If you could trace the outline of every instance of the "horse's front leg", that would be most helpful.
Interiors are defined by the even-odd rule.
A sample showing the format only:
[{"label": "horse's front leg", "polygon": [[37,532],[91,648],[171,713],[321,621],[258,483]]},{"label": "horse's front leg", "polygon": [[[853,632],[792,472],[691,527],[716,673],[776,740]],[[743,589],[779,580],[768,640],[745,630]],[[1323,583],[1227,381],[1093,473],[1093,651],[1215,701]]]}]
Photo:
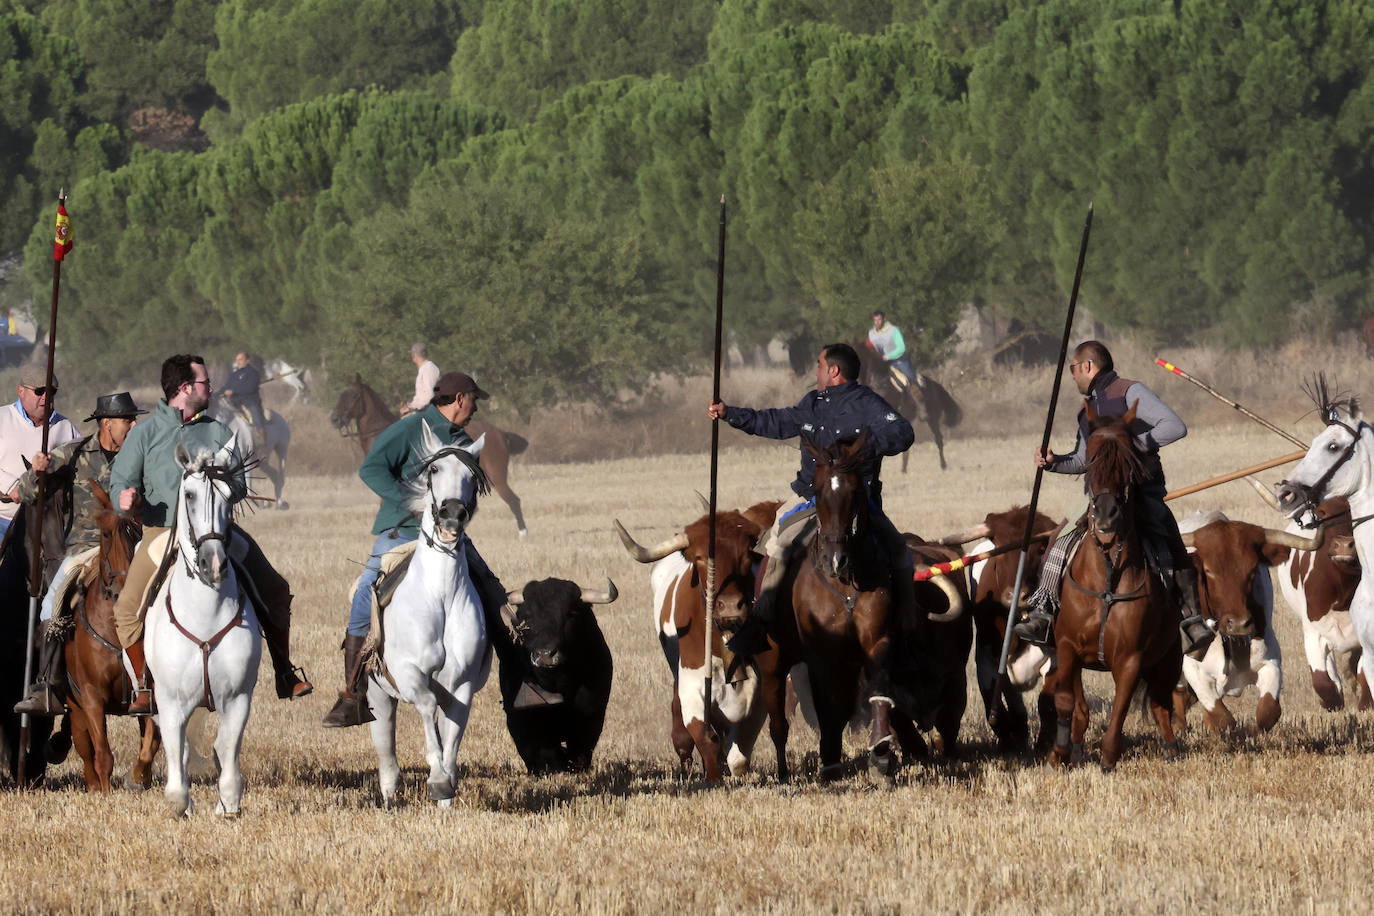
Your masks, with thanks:
[{"label": "horse's front leg", "polygon": [[170,697],[160,698],[158,722],[164,737],[164,752],[167,770],[165,796],[173,816],[177,817],[190,814],[192,809],[186,766],[186,725],[190,710],[182,707],[178,697],[175,701]]},{"label": "horse's front leg", "polygon": [[[435,690],[439,702],[441,714],[438,719],[444,772],[451,786],[456,787],[457,777],[456,759],[470,714],[474,689],[471,681],[466,681],[450,687],[436,683]],[[452,798],[439,799],[440,807],[450,807]]]},{"label": "horse's front leg", "polygon": [[399,782],[400,770],[396,754],[395,724],[398,701],[386,692],[374,678],[369,678],[367,686],[368,702],[374,717],[370,725],[370,733],[378,760],[380,790],[384,804],[389,805],[394,802]]},{"label": "horse's front leg", "polygon": [[[88,695],[89,703],[70,719],[74,728],[78,719],[83,720],[87,744],[91,755],[87,760],[87,778],[88,788],[95,788],[107,793],[111,791],[113,778],[114,756],[109,743],[104,709],[106,697],[94,695],[96,689],[91,684]],[[95,776],[96,786],[91,785],[91,775]]]},{"label": "horse's front leg", "polygon": [[392,669],[401,696],[409,696],[419,715],[425,739],[426,751],[426,760],[430,768],[427,786],[428,797],[435,802],[453,798],[455,790],[446,770],[438,722],[439,702],[435,692],[435,685],[430,674],[411,664]]},{"label": "horse's front leg", "polygon": [[1077,653],[1067,638],[1061,638],[1057,645],[1058,665],[1054,688],[1054,708],[1056,719],[1056,728],[1048,762],[1052,765],[1068,766],[1072,758],[1072,744],[1082,742],[1082,734],[1074,735],[1077,730],[1075,719],[1077,698],[1076,694],[1080,688],[1081,672]]},{"label": "horse's front leg", "polygon": [[1141,657],[1139,652],[1134,652],[1122,659],[1114,659],[1112,672],[1115,688],[1112,710],[1101,743],[1101,765],[1104,772],[1112,772],[1122,752],[1124,723],[1130,706],[1131,699],[1140,676]]},{"label": "horse's front leg", "polygon": [[240,765],[240,755],[244,733],[251,708],[251,692],[246,692],[222,700],[219,711],[220,723],[215,745],[220,767],[220,774],[218,782],[219,796],[216,813],[229,818],[239,817],[243,786]]},{"label": "horse's front leg", "polygon": [[152,783],[152,770],[156,755],[162,743],[158,726],[152,717],[144,717],[139,720],[140,724],[140,745],[136,763],[130,768],[129,781],[133,786],[143,790],[150,788]]}]

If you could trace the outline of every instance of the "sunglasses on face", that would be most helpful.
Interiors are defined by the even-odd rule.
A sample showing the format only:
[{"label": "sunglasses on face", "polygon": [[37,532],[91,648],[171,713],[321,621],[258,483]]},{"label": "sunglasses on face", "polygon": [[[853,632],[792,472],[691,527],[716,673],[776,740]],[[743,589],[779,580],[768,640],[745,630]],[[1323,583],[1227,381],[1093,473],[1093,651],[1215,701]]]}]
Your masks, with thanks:
[{"label": "sunglasses on face", "polygon": [[33,392],[34,396],[40,398],[44,397],[50,394],[55,394],[57,390],[57,386],[22,386]]}]

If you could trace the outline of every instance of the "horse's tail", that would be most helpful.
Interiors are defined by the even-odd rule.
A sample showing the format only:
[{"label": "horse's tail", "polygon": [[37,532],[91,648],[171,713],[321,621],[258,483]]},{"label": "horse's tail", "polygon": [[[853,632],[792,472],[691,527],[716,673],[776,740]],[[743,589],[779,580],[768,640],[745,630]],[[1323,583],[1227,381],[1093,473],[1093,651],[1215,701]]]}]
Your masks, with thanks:
[{"label": "horse's tail", "polygon": [[508,452],[511,456],[520,454],[527,450],[529,443],[524,437],[509,431],[502,431]]},{"label": "horse's tail", "polygon": [[943,425],[949,428],[957,427],[963,419],[963,413],[962,409],[952,396],[938,381],[927,375],[922,386],[922,393],[929,406],[938,409]]}]

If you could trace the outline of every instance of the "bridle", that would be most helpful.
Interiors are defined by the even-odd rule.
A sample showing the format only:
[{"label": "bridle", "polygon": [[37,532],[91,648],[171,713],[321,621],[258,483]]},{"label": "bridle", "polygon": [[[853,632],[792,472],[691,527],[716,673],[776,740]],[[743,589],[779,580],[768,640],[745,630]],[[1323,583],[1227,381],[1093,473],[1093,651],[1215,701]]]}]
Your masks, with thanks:
[{"label": "bridle", "polygon": [[[219,541],[223,544],[227,557],[228,549],[228,532],[208,531],[197,537],[190,515],[189,505],[184,511],[185,519],[192,548],[188,557],[187,552],[182,552],[182,564],[188,576],[199,580],[208,587],[216,587],[207,580],[201,571],[198,564],[193,564],[192,559],[197,556],[204,545],[213,541]],[[195,470],[183,469],[182,481],[186,480],[197,473],[203,474],[209,479],[233,486],[234,473],[232,469],[216,465],[206,465]],[[209,490],[219,496],[214,487]]]},{"label": "bridle", "polygon": [[[1328,466],[1321,476],[1311,484],[1306,485],[1285,481],[1284,486],[1302,498],[1302,503],[1292,515],[1302,528],[1309,529],[1317,527],[1321,522],[1316,516],[1316,509],[1326,488],[1338,470],[1352,458],[1361,440],[1361,433],[1370,425],[1361,420],[1357,427],[1353,427],[1338,418],[1333,411],[1327,417],[1327,427],[1338,426],[1350,434],[1351,440],[1334,463]],[[1361,522],[1369,520],[1368,516],[1352,521],[1352,527]],[[1305,515],[1301,520],[1296,515]]]},{"label": "bridle", "polygon": [[[477,497],[489,491],[489,482],[477,459],[464,449],[450,445],[439,449],[421,461],[416,474],[424,474],[434,463],[447,457],[454,457],[467,468],[474,483],[473,493],[470,499],[460,499],[463,509],[459,534],[476,513]],[[455,558],[462,544],[457,537],[451,545],[447,545],[434,538],[421,526],[420,531],[428,546]],[[433,489],[431,476],[426,474],[425,487],[436,528],[439,522],[440,512],[439,503]]]}]

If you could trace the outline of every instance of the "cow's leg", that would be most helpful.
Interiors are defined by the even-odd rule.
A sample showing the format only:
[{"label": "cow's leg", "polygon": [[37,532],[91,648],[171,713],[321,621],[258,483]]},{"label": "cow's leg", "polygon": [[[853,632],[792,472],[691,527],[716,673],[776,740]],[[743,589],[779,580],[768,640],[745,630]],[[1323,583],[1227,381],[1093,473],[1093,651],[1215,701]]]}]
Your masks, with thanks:
[{"label": "cow's leg", "polygon": [[1002,691],[1002,706],[994,712],[991,704],[997,681],[997,666],[1000,659],[1001,635],[996,628],[981,620],[976,621],[977,628],[974,652],[976,677],[987,720],[997,739],[999,752],[1004,753],[1024,750],[1029,740],[1029,726],[1027,709],[1018,689],[1010,684]]},{"label": "cow's leg", "polygon": [[1172,703],[1172,710],[1174,722],[1174,726],[1180,737],[1187,733],[1187,713],[1189,708],[1196,700],[1195,696],[1185,682],[1177,685],[1173,690]]},{"label": "cow's leg", "polygon": [[1112,672],[1115,688],[1112,710],[1101,741],[1101,766],[1105,773],[1113,770],[1122,752],[1124,723],[1130,706],[1131,698],[1140,676],[1141,660],[1138,652],[1119,660],[1114,659]]},{"label": "cow's leg", "polygon": [[[705,683],[705,668],[690,668],[680,665],[678,680],[679,685],[678,694],[681,717],[696,749],[701,757],[704,777],[710,783],[720,782],[721,777],[720,758],[721,752],[719,743],[707,715],[704,695]],[[713,658],[708,655],[707,664],[712,664]],[[713,685],[720,683],[719,679],[713,678]]]},{"label": "cow's leg", "polygon": [[1267,732],[1276,725],[1281,715],[1280,694],[1282,679],[1281,666],[1276,659],[1266,661],[1259,669],[1257,673],[1256,685],[1260,695],[1257,706],[1256,717],[1256,726],[1259,732]]},{"label": "cow's leg", "polygon": [[1312,685],[1322,707],[1330,712],[1344,707],[1343,687],[1335,656],[1328,641],[1319,633],[1304,625],[1304,651],[1311,673]]},{"label": "cow's leg", "polygon": [[1208,727],[1219,734],[1227,734],[1235,725],[1234,718],[1224,703],[1217,685],[1227,664],[1222,640],[1215,640],[1201,661],[1185,656],[1182,669],[1184,678],[1205,711],[1204,720]]},{"label": "cow's leg", "polygon": [[732,728],[725,756],[726,764],[732,776],[741,777],[748,773],[753,750],[767,714],[764,704],[755,700],[749,708],[747,715]]},{"label": "cow's leg", "polygon": [[680,762],[680,769],[683,776],[690,774],[695,746],[691,735],[683,722],[681,700],[675,687],[671,705],[671,715],[672,719],[671,734],[671,739]]}]

